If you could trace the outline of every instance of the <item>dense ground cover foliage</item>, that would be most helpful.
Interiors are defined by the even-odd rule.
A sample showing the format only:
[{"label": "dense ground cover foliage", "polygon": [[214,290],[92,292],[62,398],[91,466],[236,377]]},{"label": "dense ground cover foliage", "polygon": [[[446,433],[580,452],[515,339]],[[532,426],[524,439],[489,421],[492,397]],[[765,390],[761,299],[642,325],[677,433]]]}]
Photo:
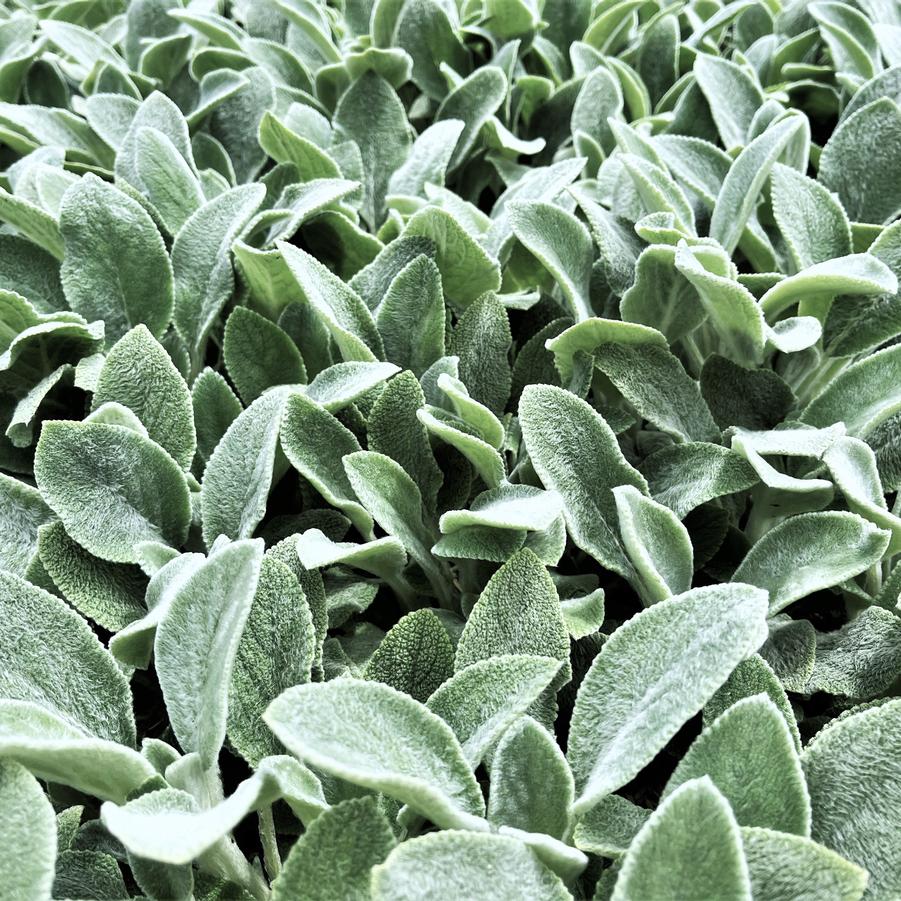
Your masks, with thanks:
[{"label": "dense ground cover foliage", "polygon": [[0,898],[8,899],[547,899],[820,901],[901,898],[901,500],[901,45],[901,6],[893,0],[343,0],[54,0],[0,3]]}]

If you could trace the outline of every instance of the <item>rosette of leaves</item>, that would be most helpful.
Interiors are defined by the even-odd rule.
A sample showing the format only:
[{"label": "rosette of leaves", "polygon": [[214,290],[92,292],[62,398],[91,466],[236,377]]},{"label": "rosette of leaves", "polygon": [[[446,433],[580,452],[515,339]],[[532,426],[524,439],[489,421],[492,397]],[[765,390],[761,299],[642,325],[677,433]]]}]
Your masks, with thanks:
[{"label": "rosette of leaves", "polygon": [[0,895],[14,899],[550,899],[819,901],[897,898],[901,892],[901,708],[896,696],[901,672],[901,451],[901,224],[901,15],[892,3],[471,0],[131,0],[0,3],[0,832]]}]

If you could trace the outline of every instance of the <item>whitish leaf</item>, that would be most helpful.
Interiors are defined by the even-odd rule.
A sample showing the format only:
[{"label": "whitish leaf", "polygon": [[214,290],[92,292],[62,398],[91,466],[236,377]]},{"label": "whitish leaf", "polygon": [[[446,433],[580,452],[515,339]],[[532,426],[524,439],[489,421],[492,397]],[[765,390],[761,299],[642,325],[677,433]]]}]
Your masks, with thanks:
[{"label": "whitish leaf", "polygon": [[818,263],[850,254],[852,249],[850,224],[844,209],[834,196],[822,185],[789,167],[778,163],[773,168],[771,178],[771,190],[774,216],[787,246],[796,270],[800,270]]},{"label": "whitish leaf", "polygon": [[644,459],[639,470],[647,480],[649,491],[655,500],[670,507],[679,518],[684,518],[691,510],[713,499],[748,489],[758,482],[757,474],[741,455],[719,445],[697,442],[664,447]]},{"label": "whitish leaf", "polygon": [[893,98],[883,96],[858,109],[840,122],[823,149],[820,159],[818,178],[829,190],[836,192],[850,218],[854,221],[882,224],[892,220],[901,208],[901,198],[891,174],[897,164],[896,147],[901,134],[901,111]]},{"label": "whitish leaf", "polygon": [[670,342],[675,342],[700,325],[706,315],[694,286],[674,265],[677,248],[667,245],[654,244],[643,249],[634,267],[634,282],[624,291],[620,305],[620,311],[624,321],[653,327],[663,333]]},{"label": "whitish leaf", "polygon": [[439,524],[443,534],[451,534],[461,529],[477,526],[511,530],[542,531],[550,527],[562,510],[562,500],[556,491],[542,491],[531,486],[505,483],[495,489],[483,492],[474,499],[467,510],[450,510],[441,516]]},{"label": "whitish leaf", "polygon": [[0,601],[3,629],[0,635],[0,698],[39,704],[86,736],[91,735],[129,745],[135,742],[135,729],[129,686],[110,655],[102,646],[86,622],[60,599],[12,574],[0,572]]},{"label": "whitish leaf", "polygon": [[573,779],[567,762],[551,734],[530,717],[523,717],[503,733],[492,758],[488,818],[494,826],[509,826],[526,832],[541,833],[566,841],[570,831],[570,808],[574,794]]},{"label": "whitish leaf", "polygon": [[765,660],[786,690],[803,691],[813,670],[816,650],[816,631],[809,621],[792,619],[786,615],[777,615],[769,620],[770,636],[760,650],[761,657]]},{"label": "whitish leaf", "polygon": [[432,124],[417,136],[404,163],[390,176],[388,187],[388,195],[424,196],[425,184],[443,185],[446,170],[457,142],[464,129],[464,121],[457,119],[446,119]]},{"label": "whitish leaf", "polygon": [[188,219],[176,234],[171,253],[175,295],[174,324],[195,357],[199,357],[210,330],[234,290],[234,275],[231,258],[231,246],[261,203],[265,194],[264,186],[257,184],[238,186],[210,199]]},{"label": "whitish leaf", "polygon": [[0,825],[0,835],[5,847],[16,852],[7,857],[0,869],[0,881],[11,898],[33,899],[39,901],[51,898],[56,852],[56,821],[53,809],[37,780],[21,764],[11,761],[0,761],[0,805],[5,813]]},{"label": "whitish leaf", "polygon": [[454,649],[447,631],[433,611],[427,609],[412,612],[403,617],[390,629],[369,660],[365,670],[365,678],[386,684],[409,695],[424,704],[431,694],[452,675],[454,663]]},{"label": "whitish leaf", "polygon": [[816,691],[858,699],[869,699],[885,693],[901,673],[901,619],[893,612],[874,606],[865,609],[855,618],[837,630],[817,634],[814,666],[804,690],[807,694]]},{"label": "whitish leaf", "polygon": [[373,898],[379,901],[418,901],[439,894],[446,901],[469,901],[473,898],[487,895],[498,901],[567,901],[572,897],[558,877],[538,861],[526,845],[510,837],[450,830],[419,837],[402,843],[390,854],[385,862],[374,869],[372,877]]},{"label": "whitish leaf", "polygon": [[163,240],[150,216],[138,202],[89,173],[65,193],[60,212],[60,229],[66,246],[61,277],[68,304],[90,320],[104,319],[108,340],[117,340],[134,325],[144,322],[153,336],[161,336],[168,325],[173,311],[173,273]]},{"label": "whitish leaf", "polygon": [[338,412],[380,385],[399,371],[399,367],[392,363],[369,363],[353,361],[355,362],[337,363],[320,372],[305,390],[306,395],[330,412]]},{"label": "whitish leaf", "polygon": [[[728,803],[707,777],[686,782],[653,813],[638,833],[625,856],[612,896],[612,901],[626,901],[633,898],[653,898],[657,901],[686,901],[690,899],[720,898],[738,901],[750,901],[751,893],[748,870],[743,853],[740,831]],[[706,849],[702,857],[697,854],[698,846]]]},{"label": "whitish leaf", "polygon": [[40,529],[38,547],[40,562],[66,600],[84,616],[96,622],[105,629],[116,632],[146,614],[143,602],[147,579],[137,566],[107,562],[90,554],[68,536],[61,522],[56,521]]},{"label": "whitish leaf", "polygon": [[53,890],[53,895],[57,897],[70,898],[86,892],[100,898],[120,898],[126,896],[127,891],[119,865],[115,857],[105,851],[85,849],[62,851],[57,858]]},{"label": "whitish leaf", "polygon": [[427,206],[411,217],[402,233],[403,237],[424,237],[432,241],[436,249],[435,262],[440,272],[443,290],[449,302],[457,309],[461,311],[466,309],[483,294],[499,290],[501,285],[501,275],[499,263],[474,239],[452,213],[434,206]]},{"label": "whitish leaf", "polygon": [[810,5],[811,14],[820,27],[820,32],[829,49],[837,70],[850,73],[862,79],[869,79],[882,67],[878,43],[869,19],[861,12],[841,2],[818,2]]},{"label": "whitish leaf", "polygon": [[476,300],[457,322],[449,343],[449,353],[458,357],[458,372],[453,374],[462,380],[473,397],[497,415],[501,415],[509,398],[511,383],[511,373],[508,357],[512,339],[507,312],[495,293],[488,293]]},{"label": "whitish leaf", "polygon": [[842,421],[851,435],[864,438],[877,426],[901,409],[901,383],[896,374],[901,368],[901,347],[896,345],[877,352],[850,366],[839,374],[801,413],[801,421],[816,426],[823,427]]},{"label": "whitish leaf", "polygon": [[137,562],[135,546],[142,541],[156,541],[179,547],[185,539],[190,521],[189,495],[185,476],[175,461],[158,445],[128,428],[103,424],[55,421],[44,424],[35,459],[35,476],[43,496],[62,521],[69,535],[90,552],[103,559],[124,563]]},{"label": "whitish leaf", "polygon": [[[867,299],[851,296],[837,296],[829,308],[824,324],[824,347],[830,356],[844,356],[875,348],[897,335],[900,331],[898,293],[894,292],[888,294],[872,295]],[[886,264],[896,276],[901,272],[901,223],[895,223],[884,230],[868,248],[869,254]]]},{"label": "whitish leaf", "polygon": [[448,577],[443,565],[433,558],[429,550],[434,538],[431,528],[424,524],[422,516],[422,503],[418,488],[412,480],[393,459],[371,451],[359,451],[343,457],[344,469],[356,495],[378,524],[389,534],[399,539],[411,557],[424,570],[438,597],[446,601],[449,592]]},{"label": "whitish leaf", "polygon": [[230,378],[243,402],[248,405],[268,389],[277,385],[306,383],[307,373],[300,352],[287,333],[265,317],[245,307],[238,306],[227,319],[223,335],[223,359]]},{"label": "whitish leaf", "polygon": [[225,736],[229,686],[242,633],[249,614],[259,578],[263,551],[262,541],[237,541],[213,552],[207,561],[190,574],[173,597],[157,629],[154,647],[157,673],[173,730],[183,750],[198,753],[204,766],[208,768],[214,764]]},{"label": "whitish leaf", "polygon": [[288,901],[301,897],[314,901],[329,901],[337,897],[369,897],[370,872],[375,865],[382,863],[396,844],[390,824],[373,797],[347,800],[326,811],[316,819],[292,847],[281,872],[272,885],[273,901]]},{"label": "whitish leaf", "polygon": [[156,771],[147,760],[131,748],[117,742],[95,737],[38,703],[0,700],[0,757],[18,761],[40,778],[71,787],[94,797],[122,802],[148,779],[156,775]]},{"label": "whitish leaf", "polygon": [[470,462],[475,470],[489,488],[498,488],[503,481],[506,473],[503,459],[498,451],[484,440],[460,418],[438,407],[427,405],[416,411],[417,419],[429,433],[445,442],[455,449]]},{"label": "whitish leaf", "polygon": [[676,233],[680,235],[692,235],[696,234],[694,212],[685,194],[679,186],[663,168],[636,154],[627,153],[622,155],[623,168],[632,180],[642,207],[647,214],[666,214]]},{"label": "whitish leaf", "polygon": [[630,781],[709,699],[740,661],[754,651],[765,638],[766,592],[746,585],[704,587],[661,602],[635,616],[611,635],[596,658],[580,687],[573,714],[568,754],[579,794],[574,807],[577,814],[586,811],[603,797]]},{"label": "whitish leaf", "polygon": [[511,203],[507,209],[511,227],[515,236],[542,264],[556,280],[568,306],[568,311],[577,323],[592,316],[589,288],[594,250],[588,230],[570,213],[550,203],[532,201]]},{"label": "whitish leaf", "polygon": [[419,255],[402,269],[393,280],[378,308],[377,325],[383,340],[387,358],[403,367],[411,369],[418,378],[445,352],[445,311],[440,271],[433,261],[424,255]]},{"label": "whitish leaf", "polygon": [[769,612],[774,615],[793,602],[817,591],[836,585],[862,572],[881,558],[889,543],[890,535],[855,514],[835,511],[802,514],[791,517],[770,530],[753,546],[735,572],[734,580],[759,586],[769,591]]},{"label": "whitish leaf", "polygon": [[562,662],[558,685],[568,680],[570,673],[569,662],[569,637],[563,619],[556,588],[545,567],[532,551],[523,549],[512,556],[491,578],[471,611],[457,647],[455,667],[460,670],[478,661],[505,654],[539,654],[552,657]]},{"label": "whitish leaf", "polygon": [[441,827],[488,828],[482,819],[485,803],[457,739],[444,721],[408,696],[377,682],[335,681],[291,687],[270,705],[263,717],[284,745],[299,757],[322,771],[398,799]]},{"label": "whitish leaf", "polygon": [[836,440],[822,456],[836,485],[843,494],[850,509],[882,528],[890,532],[892,537],[886,553],[890,555],[897,553],[901,544],[901,519],[888,511],[878,470],[876,457],[869,445],[858,439],[846,436]]},{"label": "whitish leaf", "polygon": [[200,182],[183,155],[167,135],[155,128],[142,127],[137,130],[136,141],[137,152],[136,163],[137,174],[145,195],[169,234],[175,236],[184,223],[205,201]]},{"label": "whitish leaf", "polygon": [[802,301],[808,296],[829,298],[839,294],[880,295],[887,293],[894,294],[898,287],[897,279],[892,271],[877,258],[869,254],[853,254],[842,258],[816,263],[789,277],[781,280],[766,292],[759,302],[763,311],[771,319],[778,316],[794,304]]},{"label": "whitish leaf", "polygon": [[39,491],[24,482],[4,474],[0,474],[0,544],[0,569],[25,577],[29,565],[37,552],[39,527],[53,520],[56,516],[43,500]]},{"label": "whitish leaf", "polygon": [[310,680],[312,667],[317,651],[317,640],[309,605],[304,590],[290,568],[268,554],[262,561],[257,585],[236,654],[229,690],[227,731],[230,742],[241,755],[254,766],[267,755],[280,753],[282,749],[262,720],[262,714],[269,703],[287,688]]},{"label": "whitish leaf", "polygon": [[628,341],[618,342],[614,332],[610,337],[612,342],[599,344],[595,350],[595,364],[609,379],[626,400],[643,418],[648,420],[661,430],[682,441],[720,441],[720,432],[699,390],[697,382],[689,376],[680,362],[664,345]]},{"label": "whitish leaf", "polygon": [[427,706],[449,724],[462,746],[465,757],[473,767],[477,766],[487,751],[504,731],[534,703],[555,678],[560,668],[560,662],[549,657],[520,655],[499,655],[474,663],[459,671],[442,685],[429,699]]},{"label": "whitish leaf", "polygon": [[144,325],[138,325],[119,339],[106,356],[93,397],[93,409],[109,401],[121,404],[133,411],[147,430],[148,436],[163,448],[186,470],[190,465],[197,445],[191,397],[186,384],[167,353]]},{"label": "whitish leaf", "polygon": [[342,463],[344,457],[361,449],[356,437],[333,416],[304,395],[295,393],[288,398],[281,428],[281,446],[288,460],[316,489],[331,504],[347,515],[365,538],[372,538],[372,518],[359,502]]},{"label": "whitish leaf", "polygon": [[333,122],[337,129],[347,137],[355,141],[360,148],[363,160],[364,182],[362,215],[374,230],[381,224],[385,213],[384,202],[391,174],[405,161],[411,145],[410,134],[404,106],[388,82],[372,70],[357,78],[342,96],[335,111]]},{"label": "whitish leaf", "polygon": [[499,450],[504,443],[505,432],[503,424],[489,409],[471,397],[465,384],[460,380],[447,373],[442,373],[437,380],[437,386],[445,395],[453,411],[468,427],[473,429],[486,443]]},{"label": "whitish leaf", "polygon": [[300,288],[304,297],[331,334],[345,361],[358,360],[366,362],[378,360],[384,355],[381,338],[369,310],[354,290],[313,257],[298,248],[283,242],[277,242],[278,248],[294,279]]},{"label": "whitish leaf", "polygon": [[664,800],[686,782],[707,775],[728,801],[739,824],[745,826],[760,826],[808,836],[810,828],[810,801],[794,742],[781,713],[765,695],[758,695],[738,701],[706,728],[686,752],[667,784],[662,796]]},{"label": "whitish leaf", "polygon": [[559,492],[563,500],[563,513],[567,528],[575,544],[606,567],[628,578],[633,576],[633,569],[619,541],[616,524],[618,515],[612,488],[628,483],[641,491],[648,490],[643,477],[630,466],[621,453],[614,434],[603,418],[586,403],[563,389],[549,386],[531,385],[524,390],[519,408],[520,421],[531,462],[546,488]]},{"label": "whitish leaf", "polygon": [[294,165],[300,177],[306,180],[325,178],[331,179],[341,177],[341,169],[329,153],[323,150],[313,141],[299,134],[270,111],[266,111],[261,118],[258,135],[260,147],[277,162]]},{"label": "whitish leaf", "polygon": [[[174,865],[187,864],[209,850],[228,834],[250,811],[261,808],[282,797],[307,822],[307,810],[318,812],[325,808],[321,787],[315,775],[291,757],[267,757],[261,761],[254,775],[240,783],[229,797],[205,808],[185,791],[174,788],[164,788],[144,794],[122,806],[108,802],[101,807],[102,823],[130,852],[144,858]],[[228,842],[221,846],[222,856],[234,858],[234,847],[230,856]]]},{"label": "whitish leaf", "polygon": [[507,80],[503,70],[496,66],[483,66],[457,85],[445,98],[438,109],[436,120],[459,120],[464,122],[464,129],[459,137],[448,168],[454,171],[467,159],[474,147],[483,126],[503,103],[508,89]]},{"label": "whitish leaf", "polygon": [[758,195],[773,166],[792,140],[796,138],[808,124],[804,116],[789,116],[769,128],[747,145],[732,164],[716,200],[709,233],[716,240],[730,253],[734,251],[751,216],[758,200]]},{"label": "whitish leaf", "polygon": [[0,187],[0,220],[11,226],[25,238],[37,245],[58,260],[63,260],[65,253],[65,247],[63,238],[56,220],[37,205],[13,195]]},{"label": "whitish leaf", "polygon": [[759,85],[746,69],[729,60],[701,53],[696,59],[693,70],[698,84],[706,98],[724,146],[727,151],[745,144],[755,114],[764,101],[764,95]]},{"label": "whitish leaf", "polygon": [[645,496],[633,486],[623,485],[613,489],[618,515],[621,540],[638,576],[637,588],[645,603],[650,604],[690,589],[693,572],[693,551],[689,534],[677,517],[670,509]]},{"label": "whitish leaf", "polygon": [[[759,653],[751,656],[739,663],[727,680],[704,707],[703,716],[705,727],[729,710],[740,700],[758,695],[766,695],[782,715],[792,737],[796,749],[801,750],[801,741],[796,717],[785,690],[780,683],[775,673],[763,656],[765,645]],[[774,621],[770,619],[768,623],[772,634]],[[807,621],[798,621],[808,625]]]},{"label": "whitish leaf", "polygon": [[416,483],[428,511],[434,509],[438,491],[443,479],[443,475],[436,462],[431,448],[427,431],[417,418],[417,412],[425,403],[425,396],[414,374],[408,370],[397,375],[386,385],[373,405],[367,423],[367,440],[369,449],[386,455],[397,461]]},{"label": "whitish leaf", "polygon": [[642,352],[656,345],[666,349],[666,339],[658,330],[643,325],[593,317],[582,322],[572,325],[547,342],[547,349],[553,352],[555,365],[564,382],[569,382],[573,376],[575,358],[580,352],[594,357],[600,347],[615,345],[619,346],[632,345],[641,347]]},{"label": "whitish leaf", "polygon": [[204,463],[208,461],[214,450],[235,418],[242,412],[242,406],[223,376],[209,368],[205,368],[194,381],[191,391],[193,414],[197,437],[197,451]]},{"label": "whitish leaf", "polygon": [[809,744],[801,757],[810,793],[813,815],[811,837],[869,872],[868,894],[874,898],[890,898],[901,892],[901,846],[894,839],[899,812],[898,782],[899,760],[894,750],[901,735],[901,700],[892,699],[877,705],[862,708],[829,724]]},{"label": "whitish leaf", "polygon": [[605,589],[599,588],[584,595],[571,597],[561,600],[561,609],[566,627],[571,637],[577,639],[583,638],[596,632],[601,628],[605,617]]},{"label": "whitish leaf", "polygon": [[820,901],[825,898],[840,898],[846,901],[861,901],[869,878],[867,872],[829,849],[806,838],[763,828],[741,828],[742,842],[750,876],[752,895],[755,901],[781,901],[790,897],[794,901]]},{"label": "whitish leaf", "polygon": [[676,268],[695,288],[702,305],[707,314],[709,326],[715,333],[722,355],[740,364],[758,364],[762,360],[766,337],[765,321],[761,310],[751,292],[730,275],[721,274],[723,269],[728,270],[731,264],[724,254],[713,253],[707,248],[690,248],[683,243],[676,249],[675,262]]},{"label": "whitish leaf", "polygon": [[406,565],[407,557],[403,546],[399,540],[393,537],[385,537],[362,543],[332,541],[321,530],[313,528],[295,537],[296,554],[306,569],[318,569],[330,567],[340,563],[357,568],[381,577],[389,581],[399,573]]},{"label": "whitish leaf", "polygon": [[649,818],[651,811],[637,805],[621,796],[613,794],[605,797],[580,818],[574,830],[574,844],[583,851],[615,859],[625,854],[637,834]]},{"label": "whitish leaf", "polygon": [[288,396],[288,389],[277,389],[260,397],[231,423],[212,454],[205,470],[200,496],[204,540],[209,547],[220,534],[236,539],[250,537],[264,516],[269,492],[279,469],[277,450],[280,430]]}]

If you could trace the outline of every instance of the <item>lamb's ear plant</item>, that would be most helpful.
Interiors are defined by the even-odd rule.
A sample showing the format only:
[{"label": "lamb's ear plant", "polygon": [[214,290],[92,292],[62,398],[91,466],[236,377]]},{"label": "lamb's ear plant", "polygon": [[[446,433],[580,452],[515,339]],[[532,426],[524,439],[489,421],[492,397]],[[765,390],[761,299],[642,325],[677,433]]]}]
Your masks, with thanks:
[{"label": "lamb's ear plant", "polygon": [[888,901],[901,897],[901,152],[901,14],[895,3],[787,0],[668,3],[651,0],[109,0],[0,3],[0,898],[291,901],[714,901]]}]

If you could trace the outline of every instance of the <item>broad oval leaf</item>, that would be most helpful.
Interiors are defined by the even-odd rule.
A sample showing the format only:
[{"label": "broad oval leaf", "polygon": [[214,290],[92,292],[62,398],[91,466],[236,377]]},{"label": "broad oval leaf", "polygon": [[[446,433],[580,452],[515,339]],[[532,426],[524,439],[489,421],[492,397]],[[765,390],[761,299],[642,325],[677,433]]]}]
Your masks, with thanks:
[{"label": "broad oval leaf", "polygon": [[[869,872],[868,894],[875,898],[890,898],[901,892],[901,845],[894,839],[899,810],[898,787],[898,757],[893,751],[901,733],[901,700],[893,699],[873,706],[861,708],[827,725],[809,744],[801,757],[810,792],[813,815],[811,837]],[[866,761],[867,765],[861,769],[855,761]]]},{"label": "broad oval leaf", "polygon": [[633,617],[610,637],[594,661],[579,689],[572,719],[568,755],[579,793],[574,806],[576,813],[584,812],[605,796],[630,781],[656,755],[689,718],[701,709],[740,661],[751,654],[765,639],[766,592],[746,584],[699,588],[657,604]]},{"label": "broad oval leaf", "polygon": [[810,832],[810,802],[805,781],[792,736],[779,710],[765,695],[756,695],[738,701],[713,721],[694,742],[678,764],[663,793],[663,800],[689,780],[707,775],[728,801],[739,824],[743,826],[759,826],[804,836]]},{"label": "broad oval leaf", "polygon": [[773,615],[800,598],[850,579],[881,559],[888,546],[890,535],[856,514],[835,511],[802,514],[791,517],[766,533],[751,549],[734,574],[734,580],[759,586],[769,592],[769,613]]},{"label": "broad oval leaf", "polygon": [[[690,899],[720,898],[732,901],[751,901],[751,889],[747,864],[744,857],[739,829],[728,803],[706,776],[685,783],[652,814],[636,836],[624,858],[611,901],[646,898],[658,901],[684,901]],[[696,855],[699,847],[706,849],[703,856]]]},{"label": "broad oval leaf", "polygon": [[125,427],[95,423],[55,421],[44,424],[35,459],[35,476],[44,498],[61,519],[69,535],[87,550],[103,559],[124,563],[137,562],[136,545],[143,541],[159,542],[177,547],[185,541],[190,521],[190,508],[187,481],[178,464],[156,443]]},{"label": "broad oval leaf", "polygon": [[86,622],[60,599],[12,574],[0,572],[0,605],[3,625],[0,636],[0,698],[39,704],[85,734],[132,746],[135,740],[135,727],[129,686],[113,659],[100,643]]},{"label": "broad oval leaf", "polygon": [[446,830],[403,842],[373,872],[372,880],[373,898],[379,901],[417,901],[437,895],[446,901],[470,901],[474,898],[488,896],[497,901],[568,901],[572,897],[558,877],[540,863],[526,845],[510,837],[453,830]]},{"label": "broad oval leaf", "polygon": [[456,737],[444,721],[410,697],[380,683],[337,680],[326,683],[302,685],[289,689],[268,706],[264,719],[287,748],[309,764],[335,776],[394,797],[445,829],[457,827],[484,829],[484,801]]},{"label": "broad oval leaf", "polygon": [[104,319],[108,340],[117,340],[134,325],[143,322],[154,336],[161,336],[168,325],[173,311],[173,271],[163,240],[150,216],[138,202],[89,173],[65,193],[60,212],[60,229],[66,246],[61,277],[68,304],[90,320]]},{"label": "broad oval leaf", "polygon": [[0,825],[0,839],[9,850],[15,848],[15,854],[10,854],[0,866],[0,883],[10,898],[26,898],[43,901],[52,897],[56,851],[56,821],[53,808],[36,779],[20,764],[10,760],[0,760],[0,808],[5,812]]},{"label": "broad oval leaf", "polygon": [[165,450],[185,469],[190,467],[196,447],[196,436],[191,398],[187,385],[166,351],[144,325],[138,325],[119,339],[107,355],[100,373],[93,399],[94,410],[108,402],[119,403],[133,411],[147,430],[148,436]]},{"label": "broad oval leaf", "polygon": [[520,422],[531,462],[546,488],[557,491],[563,500],[563,513],[567,528],[574,543],[604,566],[628,578],[633,577],[633,569],[618,538],[616,529],[617,513],[612,488],[627,483],[643,492],[648,490],[644,478],[630,466],[623,456],[613,432],[603,418],[585,402],[563,389],[550,386],[532,385],[524,390],[519,408]]}]

